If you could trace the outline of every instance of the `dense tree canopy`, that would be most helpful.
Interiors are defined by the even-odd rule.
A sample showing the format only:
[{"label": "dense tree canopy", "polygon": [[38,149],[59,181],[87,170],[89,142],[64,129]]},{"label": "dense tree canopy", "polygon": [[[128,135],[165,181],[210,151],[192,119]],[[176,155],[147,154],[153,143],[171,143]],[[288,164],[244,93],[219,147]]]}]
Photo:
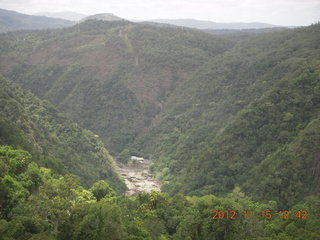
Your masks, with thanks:
[{"label": "dense tree canopy", "polygon": [[[19,240],[46,239],[50,240],[89,239],[156,240],[258,239],[262,240],[285,239],[320,239],[320,113],[320,24],[295,29],[255,34],[211,35],[197,30],[140,24],[123,21],[87,21],[75,27],[57,30],[16,32],[0,35],[0,73],[12,79],[0,78],[0,240]],[[105,148],[104,143],[120,161],[126,162],[131,155],[143,156],[152,160],[151,168],[154,174],[162,183],[162,192],[141,193],[133,197],[124,197],[125,186],[113,159]]]},{"label": "dense tree canopy", "polygon": [[0,76],[0,82],[1,86],[0,93],[0,144],[5,144],[14,146],[29,151],[32,155],[34,161],[43,166],[51,168],[57,172],[62,174],[71,173],[78,175],[82,183],[87,186],[98,180],[105,179],[118,191],[123,191],[125,187],[116,170],[114,161],[97,136],[87,130],[83,129],[60,113],[48,102],[40,100],[31,93],[22,89],[11,81]]}]

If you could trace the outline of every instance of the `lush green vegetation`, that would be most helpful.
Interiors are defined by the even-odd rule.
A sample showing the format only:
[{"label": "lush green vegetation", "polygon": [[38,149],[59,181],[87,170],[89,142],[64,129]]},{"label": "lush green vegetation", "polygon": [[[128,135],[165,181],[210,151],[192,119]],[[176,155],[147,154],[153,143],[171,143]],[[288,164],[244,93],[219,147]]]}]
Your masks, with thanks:
[{"label": "lush green vegetation", "polygon": [[[237,186],[257,200],[276,200],[280,206],[287,207],[300,202],[310,194],[319,194],[318,159],[319,150],[316,146],[319,142],[319,134],[316,123],[319,118],[319,92],[320,88],[319,69],[320,52],[317,44],[320,38],[319,24],[305,28],[258,35],[239,42],[232,49],[217,57],[200,69],[169,99],[166,106],[159,116],[155,125],[134,146],[143,152],[154,154],[154,170],[164,183],[163,190],[173,193],[181,192],[194,195],[217,194],[224,196]],[[305,137],[304,132],[309,132],[311,137]]]},{"label": "lush green vegetation", "polygon": [[[320,24],[296,29],[265,33],[215,36],[191,29],[159,27],[122,21],[116,22],[88,21],[71,28],[61,30],[16,32],[0,36],[0,71],[40,97],[48,100],[76,122],[97,134],[119,159],[125,161],[131,155],[140,155],[153,159],[152,170],[162,183],[164,193],[141,194],[131,199],[116,194],[125,188],[114,168],[114,162],[97,135],[81,128],[50,105],[9,81],[1,77],[0,145],[5,145],[0,148],[0,212],[0,239],[59,239],[242,239],[319,239],[320,183],[320,76]],[[242,212],[251,211],[255,216],[270,210],[274,216],[270,219],[211,219],[214,210]],[[290,219],[281,219],[278,212],[287,210],[292,214]],[[300,212],[308,211],[308,219],[302,219]]]},{"label": "lush green vegetation", "polygon": [[229,49],[234,43],[228,40],[198,31],[182,29],[161,28],[140,24],[135,24],[125,21],[108,22],[91,20],[67,29],[51,31],[33,31],[7,34],[0,38],[1,45],[0,72],[6,76],[12,79],[39,96],[47,99],[83,127],[97,133],[106,144],[111,153],[120,153],[128,143],[132,143],[134,139],[148,128],[168,98],[179,83],[183,82],[200,66],[211,58]]},{"label": "lush green vegetation", "polygon": [[[19,240],[32,239],[90,239],[153,240],[220,239],[312,239],[318,239],[320,233],[319,224],[320,199],[315,197],[309,197],[304,205],[295,205],[290,212],[290,218],[286,220],[286,215],[277,213],[276,203],[271,201],[266,204],[261,204],[251,201],[237,189],[227,198],[219,198],[214,196],[188,197],[177,195],[171,198],[164,194],[154,192],[149,194],[141,194],[133,198],[115,196],[107,183],[103,181],[96,182],[89,191],[79,185],[79,179],[74,175],[57,175],[47,168],[39,167],[36,163],[31,161],[32,157],[28,152],[21,150],[16,150],[8,146],[0,146],[1,169],[0,176],[1,193],[0,198],[0,239],[15,239]],[[212,219],[217,215],[212,211],[238,211],[234,220],[232,216],[225,217],[221,214],[221,219]],[[262,211],[267,212],[264,216]]]},{"label": "lush green vegetation", "polygon": [[31,93],[22,89],[17,85],[0,76],[0,105],[1,109],[0,116],[0,144],[6,144],[29,151],[32,155],[34,161],[40,165],[51,168],[56,172],[61,174],[72,173],[78,175],[85,186],[89,186],[94,182],[105,178],[114,188],[120,191],[124,189],[124,184],[115,169],[115,163],[97,136],[90,132],[81,128],[75,123],[67,119],[64,115],[60,113],[50,104],[37,98]]}]

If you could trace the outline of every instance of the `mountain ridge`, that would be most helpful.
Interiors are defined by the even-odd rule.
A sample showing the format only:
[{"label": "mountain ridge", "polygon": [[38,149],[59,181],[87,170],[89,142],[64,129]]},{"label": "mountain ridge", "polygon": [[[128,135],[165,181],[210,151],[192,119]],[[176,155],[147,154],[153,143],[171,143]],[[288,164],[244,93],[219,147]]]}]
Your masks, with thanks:
[{"label": "mountain ridge", "polygon": [[61,12],[39,12],[32,15],[39,16],[44,16],[48,17],[55,18],[65,19],[71,21],[79,21],[84,18],[88,16],[88,15],[76,12],[68,11],[65,11]]},{"label": "mountain ridge", "polygon": [[213,29],[217,30],[226,29],[256,29],[267,28],[280,27],[280,26],[272,24],[256,22],[251,22],[247,23],[241,22],[227,22],[223,23],[204,20],[191,19],[187,18],[185,19],[157,19],[147,20],[150,22],[154,22],[158,23],[167,24],[184,27],[195,28],[204,30],[205,29]]},{"label": "mountain ridge", "polygon": [[[82,126],[98,134],[119,161],[127,161],[130,155],[153,158],[152,170],[163,183],[163,190],[171,194],[180,193],[194,195],[216,194],[223,197],[238,187],[248,195],[260,200],[264,197],[265,201],[276,199],[281,207],[289,207],[302,201],[292,189],[300,189],[298,185],[306,186],[311,179],[293,178],[289,181],[285,176],[278,176],[283,194],[280,199],[270,187],[266,193],[247,187],[250,177],[247,173],[257,176],[265,160],[277,164],[272,160],[266,160],[268,155],[275,154],[286,146],[296,145],[294,139],[304,137],[300,134],[309,123],[317,118],[319,81],[318,77],[319,41],[319,24],[294,29],[256,34],[243,38],[230,38],[225,35],[214,36],[196,29],[159,27],[122,21],[107,22],[90,20],[71,28],[46,32],[26,32],[2,36],[0,71],[40,96],[50,101]],[[295,155],[296,162],[309,169],[311,156],[305,159]],[[269,176],[265,176],[262,186],[275,184]],[[318,193],[316,188],[304,189],[306,196]],[[284,157],[283,162],[289,164],[288,159]],[[295,197],[290,199],[290,190]],[[317,137],[313,141],[308,144],[315,144]]]},{"label": "mountain ridge", "polygon": [[83,22],[84,21],[91,20],[95,20],[112,21],[123,21],[121,20],[125,21],[125,19],[123,19],[117,16],[112,13],[98,13],[100,14],[96,14],[88,16],[80,20]]},{"label": "mountain ridge", "polygon": [[34,16],[20,13],[13,11],[10,10],[0,9],[0,33],[4,33],[4,32],[21,30],[28,29],[44,29],[57,28],[68,27],[74,24],[72,21],[65,20],[61,19],[44,17],[40,16]]},{"label": "mountain ridge", "polygon": [[[234,44],[228,40],[195,30],[179,30],[164,28],[159,29],[152,26],[121,21],[106,22],[89,20],[82,23],[78,26],[52,33],[58,37],[52,41],[50,33],[39,33],[38,37],[43,38],[43,41],[36,50],[31,54],[32,40],[23,41],[24,49],[13,53],[19,55],[24,55],[18,65],[8,58],[11,54],[7,54],[0,60],[2,64],[1,71],[16,80],[20,78],[22,86],[33,89],[38,96],[48,98],[62,110],[70,109],[69,115],[74,119],[79,119],[86,128],[95,132],[99,130],[105,131],[105,134],[99,133],[110,150],[120,149],[151,124],[151,119],[155,117],[160,110],[162,103],[179,82],[183,81],[199,66],[211,56],[219,54]],[[4,37],[3,53],[7,52],[13,42],[9,36],[5,41]],[[101,112],[94,122],[90,119],[93,109]],[[5,70],[9,64],[14,67],[12,72]],[[47,70],[41,70],[40,63],[45,64]],[[83,91],[84,88],[92,89],[85,95]],[[20,38],[23,39],[29,33],[23,33]],[[114,121],[115,116],[119,117],[118,121]],[[52,79],[49,85],[47,79]],[[117,108],[113,107],[113,103],[117,105]],[[63,88],[61,84],[66,84]]]}]

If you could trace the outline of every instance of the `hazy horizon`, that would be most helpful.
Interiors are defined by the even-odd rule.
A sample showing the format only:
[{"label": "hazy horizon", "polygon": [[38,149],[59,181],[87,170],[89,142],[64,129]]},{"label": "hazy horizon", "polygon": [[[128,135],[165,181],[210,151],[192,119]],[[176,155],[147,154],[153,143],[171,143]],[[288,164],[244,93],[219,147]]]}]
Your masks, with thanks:
[{"label": "hazy horizon", "polygon": [[27,14],[35,14],[41,12],[64,12],[69,11],[89,15],[100,13],[112,13],[120,17],[131,20],[171,19],[193,19],[217,22],[260,22],[278,25],[288,25],[304,26],[319,22],[320,18],[320,0],[280,0],[276,1],[262,0],[171,0],[117,0],[110,0],[106,2],[99,0],[68,0],[70,1],[57,0],[54,2],[47,0],[0,0],[0,8],[11,10]]}]

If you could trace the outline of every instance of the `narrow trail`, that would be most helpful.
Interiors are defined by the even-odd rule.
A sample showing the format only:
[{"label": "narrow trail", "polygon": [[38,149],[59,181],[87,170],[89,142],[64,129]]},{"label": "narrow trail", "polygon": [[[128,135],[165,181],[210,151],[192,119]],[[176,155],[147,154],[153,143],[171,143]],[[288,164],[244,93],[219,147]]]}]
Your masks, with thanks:
[{"label": "narrow trail", "polygon": [[126,185],[128,189],[126,192],[126,196],[134,196],[140,192],[147,192],[156,191],[160,192],[160,188],[161,186],[160,184],[152,175],[149,168],[150,161],[144,159],[144,161],[142,162],[138,162],[134,163],[130,161],[129,162],[128,164],[118,164],[120,174],[124,177]]}]

